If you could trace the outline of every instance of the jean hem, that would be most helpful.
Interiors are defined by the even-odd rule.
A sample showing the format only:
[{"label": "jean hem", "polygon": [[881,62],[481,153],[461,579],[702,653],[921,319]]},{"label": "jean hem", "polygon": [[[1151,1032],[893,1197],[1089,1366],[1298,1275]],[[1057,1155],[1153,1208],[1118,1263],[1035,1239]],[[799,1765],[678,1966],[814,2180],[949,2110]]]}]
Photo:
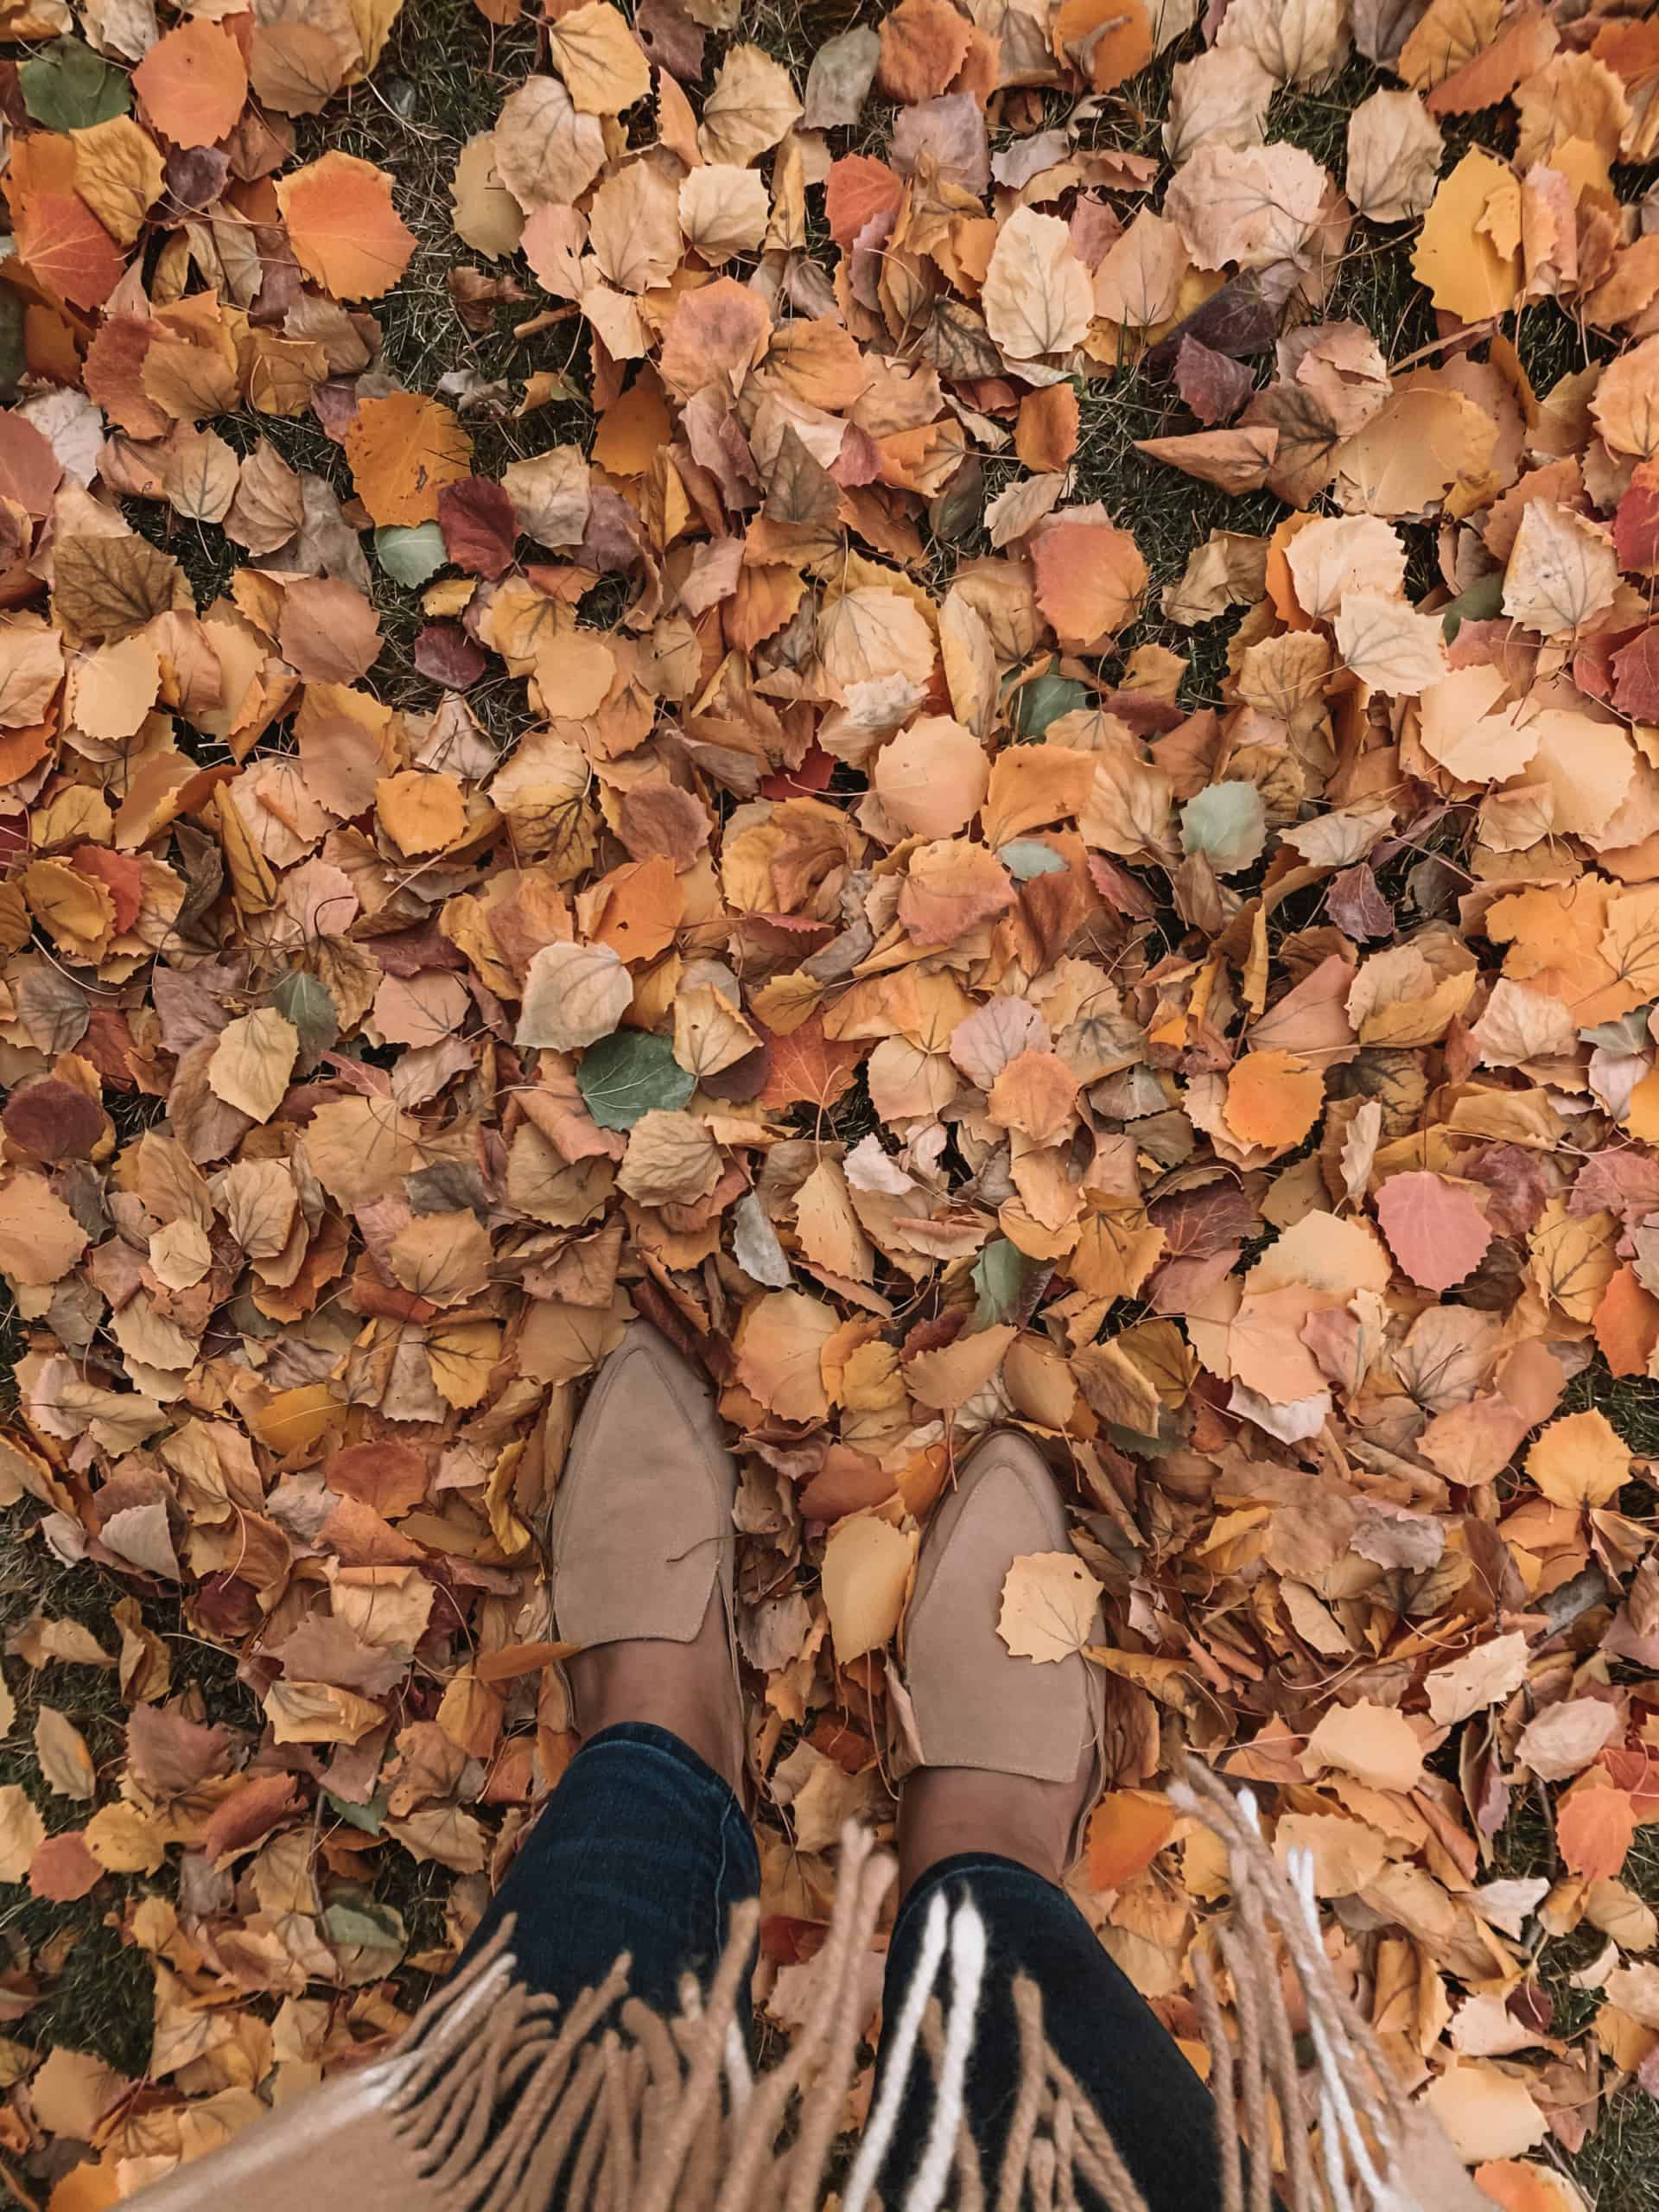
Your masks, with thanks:
[{"label": "jean hem", "polygon": [[723,1865],[731,1850],[729,1839],[734,1822],[741,1838],[740,1850],[746,1853],[753,1872],[753,1891],[758,1892],[760,1879],[759,1852],[749,1819],[730,1783],[689,1745],[673,1732],[657,1725],[642,1722],[621,1722],[599,1732],[584,1742],[571,1765],[590,1759],[596,1754],[622,1752],[632,1758],[645,1752],[670,1764],[717,1801]]},{"label": "jean hem", "polygon": [[976,1878],[987,1881],[1011,1882],[1014,1886],[1071,1902],[1063,1889],[1022,1862],[1003,1855],[981,1852],[961,1853],[935,1862],[918,1878],[906,1896],[897,1915],[893,1934],[895,1942],[899,1929],[912,1916],[924,1910],[935,1891],[950,1883]]}]

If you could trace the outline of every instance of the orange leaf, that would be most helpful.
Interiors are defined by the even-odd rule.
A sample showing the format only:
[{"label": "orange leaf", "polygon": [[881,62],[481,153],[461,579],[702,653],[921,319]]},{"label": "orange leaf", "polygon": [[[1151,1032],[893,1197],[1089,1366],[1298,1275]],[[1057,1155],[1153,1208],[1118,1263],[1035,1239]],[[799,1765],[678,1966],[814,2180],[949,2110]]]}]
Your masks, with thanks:
[{"label": "orange leaf", "polygon": [[1592,1317],[1595,1337],[1613,1375],[1622,1376],[1646,1375],[1650,1355],[1659,1343],[1659,1300],[1641,1286],[1631,1266],[1624,1263],[1613,1274]]},{"label": "orange leaf", "polygon": [[805,1103],[823,1109],[835,1103],[849,1089],[866,1050],[861,1043],[827,1039],[822,1017],[816,1014],[787,1033],[766,1037],[768,1056],[766,1077],[755,1103],[769,1109]]},{"label": "orange leaf", "polygon": [[156,129],[182,149],[208,147],[230,134],[247,99],[248,79],[240,48],[222,26],[203,16],[189,17],[150,48],[133,75],[133,86]]},{"label": "orange leaf", "polygon": [[35,276],[74,306],[89,309],[102,305],[120,277],[124,265],[121,255],[108,232],[79,197],[73,194],[39,193],[25,198],[17,219],[16,234],[20,255]]},{"label": "orange leaf", "polygon": [[295,255],[305,273],[342,301],[380,297],[402,277],[417,242],[392,207],[391,177],[372,163],[332,150],[320,159],[276,181],[276,190]]},{"label": "orange leaf", "polygon": [[1070,522],[1061,519],[1038,536],[1032,545],[1038,603],[1063,647],[1082,652],[1111,636],[1133,619],[1149,578],[1146,564],[1132,534],[1110,524]]},{"label": "orange leaf", "polygon": [[1229,1072],[1224,1114],[1229,1128],[1241,1142],[1284,1149],[1300,1143],[1310,1132],[1321,1112],[1324,1096],[1324,1074],[1286,1051],[1248,1052]]},{"label": "orange leaf", "polygon": [[1589,1880],[1612,1878],[1619,1873],[1638,1825],[1631,1800],[1624,1791],[1608,1787],[1578,1786],[1558,1805],[1555,1835],[1563,1861],[1569,1872]]},{"label": "orange leaf", "polygon": [[1153,57],[1152,28],[1143,0],[1065,0],[1052,22],[1052,35],[1055,54],[1086,70],[1094,91],[1110,91],[1142,69]]},{"label": "orange leaf", "polygon": [[882,20],[880,31],[880,48],[877,81],[886,98],[909,105],[944,94],[966,57],[970,36],[968,22],[949,0],[903,0]]},{"label": "orange leaf", "polygon": [[1176,1814],[1165,1800],[1144,1792],[1119,1789],[1103,1798],[1090,1818],[1088,1833],[1088,1877],[1090,1888],[1097,1891],[1122,1888],[1148,1867],[1167,1842],[1174,1829]]},{"label": "orange leaf", "polygon": [[1064,467],[1075,451],[1079,434],[1079,409],[1075,390],[1070,382],[1061,382],[1031,393],[1021,403],[1015,429],[1015,452],[1027,467],[1037,472],[1052,472]]},{"label": "orange leaf", "polygon": [[1513,2158],[1485,2162],[1474,2169],[1472,2177],[1478,2189],[1503,2212],[1583,2212],[1584,2200],[1571,2183],[1548,2168]]},{"label": "orange leaf", "polygon": [[472,440],[450,410],[439,402],[409,391],[395,391],[382,397],[364,399],[346,433],[345,446],[356,490],[374,521],[380,525],[410,525],[436,519],[440,487],[471,474]]}]

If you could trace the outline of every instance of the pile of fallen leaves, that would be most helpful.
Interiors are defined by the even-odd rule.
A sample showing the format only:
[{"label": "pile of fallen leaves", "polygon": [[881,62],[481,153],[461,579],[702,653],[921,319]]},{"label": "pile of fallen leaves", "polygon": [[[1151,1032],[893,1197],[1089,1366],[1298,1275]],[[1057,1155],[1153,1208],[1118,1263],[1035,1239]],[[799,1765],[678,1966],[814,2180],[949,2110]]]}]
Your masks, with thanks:
[{"label": "pile of fallen leaves", "polygon": [[[922,1525],[976,1431],[1017,1421],[1074,1471],[1075,1554],[1018,1563],[1002,1632],[1039,1663],[1077,1648],[1102,1590],[1112,1773],[1077,1891],[1108,1947],[1180,2035],[1194,2034],[1190,1955],[1227,1909],[1224,1868],[1159,1788],[1185,1745],[1255,1785],[1275,1846],[1311,1851],[1338,1970],[1501,2204],[1577,2202],[1529,2152],[1580,2145],[1623,2083],[1659,2092],[1656,1916],[1620,1875],[1639,1827],[1659,1821],[1659,1566],[1646,1513],[1652,1474],[1573,1381],[1659,1370],[1659,22],[1614,0],[910,0],[824,42],[804,79],[742,35],[731,0],[551,6],[538,53],[454,176],[456,312],[575,340],[594,435],[476,474],[467,408],[510,409],[527,448],[561,375],[442,396],[398,385],[375,313],[414,251],[396,177],[337,149],[299,162],[297,130],[373,69],[396,0],[282,0],[159,22],[146,0],[23,0],[3,16],[10,253],[0,270],[0,1257],[27,1339],[0,1474],[14,1540],[104,1580],[104,1632],[39,1611],[8,1645],[6,1712],[26,1670],[40,1775],[0,1790],[0,1877],[46,1900],[98,1899],[154,1970],[154,2049],[142,2084],[29,2032],[62,1953],[13,1944],[0,1980],[0,2140],[27,2199],[92,2212],[397,2029],[409,1931],[377,1880],[404,1853],[450,1874],[445,1964],[575,1745],[551,1675],[539,1531],[587,1377],[637,1311],[699,1351],[741,1448],[737,1632],[756,1682],[769,2007],[786,2024],[809,2003],[841,1820],[885,1810],[893,1639]],[[1161,594],[1161,638],[1228,618],[1216,703],[1193,707],[1186,655],[1141,636],[1149,569],[1126,518],[1077,488],[1073,456],[1129,363],[1175,427],[1143,444],[1179,510],[1192,479],[1279,502],[1269,535],[1216,530]],[[1409,253],[1440,336],[1411,358],[1325,304],[1348,254]],[[1269,130],[1276,93],[1325,87],[1356,48],[1376,67],[1335,174]],[[264,1727],[227,1725],[173,1676],[166,1607],[188,1635],[234,1652]],[[422,592],[418,702],[377,696],[379,578]],[[129,1710],[124,1760],[99,1771],[53,1684],[105,1668]],[[1558,2034],[1540,1960],[1588,1929],[1592,2025]],[[1535,390],[1516,342],[1524,317],[1568,317],[1585,365]],[[1493,1843],[1516,1811],[1548,1821],[1550,1876],[1503,1879]],[[169,543],[223,536],[238,550],[225,593],[200,605]],[[288,465],[270,430],[304,417],[340,448],[337,483]],[[505,745],[467,705],[486,677],[522,704]],[[1130,145],[1146,86],[1160,86],[1162,159]]]}]

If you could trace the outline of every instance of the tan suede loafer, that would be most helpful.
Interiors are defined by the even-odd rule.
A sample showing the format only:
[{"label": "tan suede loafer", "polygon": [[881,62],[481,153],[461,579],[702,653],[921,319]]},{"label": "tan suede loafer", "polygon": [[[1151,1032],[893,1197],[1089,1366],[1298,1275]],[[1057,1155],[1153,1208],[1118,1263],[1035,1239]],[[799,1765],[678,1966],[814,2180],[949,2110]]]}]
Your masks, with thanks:
[{"label": "tan suede loafer", "polygon": [[556,1637],[584,1649],[634,1639],[689,1643],[698,1635],[716,1592],[731,1633],[737,1464],[725,1445],[712,1395],[699,1372],[648,1322],[631,1323],[620,1344],[602,1363],[575,1427],[550,1517],[550,1600]]},{"label": "tan suede loafer", "polygon": [[[909,1756],[895,1755],[895,1769],[952,1767],[1007,1773],[1056,1783],[1080,1781],[1078,1803],[1068,1823],[1068,1862],[1081,1852],[1087,1821],[1105,1784],[1101,1748],[1105,1691],[1098,1671],[1079,1655],[1043,1664],[1010,1652],[997,1633],[1004,1580],[1012,1560],[1025,1554],[1070,1551],[1066,1515],[1056,1484],[1038,1447],[1017,1430],[999,1428],[980,1441],[958,1471],[956,1490],[938,1508],[925,1535],[902,1632],[903,1681],[912,1721]],[[1097,1611],[1091,1641],[1104,1635]]]}]

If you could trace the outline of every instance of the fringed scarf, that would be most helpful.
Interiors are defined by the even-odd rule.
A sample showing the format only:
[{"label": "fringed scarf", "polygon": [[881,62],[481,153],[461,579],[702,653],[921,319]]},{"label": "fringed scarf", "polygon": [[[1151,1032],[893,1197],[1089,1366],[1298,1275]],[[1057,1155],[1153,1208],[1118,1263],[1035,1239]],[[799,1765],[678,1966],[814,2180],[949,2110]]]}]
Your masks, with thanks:
[{"label": "fringed scarf", "polygon": [[[707,1994],[688,1976],[677,2015],[667,2020],[627,1994],[628,1959],[559,2018],[555,2003],[515,1980],[511,1923],[427,2005],[384,2058],[321,2087],[140,2195],[145,2212],[547,2212],[556,2183],[568,2212],[804,2212],[831,2202],[830,2173],[856,2064],[863,2012],[861,1971],[895,1868],[865,1833],[849,1826],[815,2007],[780,2063],[752,2073],[735,2012],[760,1907],[741,1907]],[[1295,1852],[1284,1870],[1263,1842],[1249,1792],[1235,1796],[1191,1760],[1171,1798],[1225,1841],[1236,1909],[1231,1924],[1193,1955],[1198,1999],[1217,2116],[1224,2211],[1300,2212],[1491,2212],[1429,2113],[1410,2102],[1372,2032],[1339,1987],[1320,1943],[1310,1861]],[[880,2091],[838,2199],[842,2212],[1071,2212],[1086,2190],[1111,2212],[1147,2212],[1146,2202],[1084,2091],[1047,2040],[1041,1991],[1024,1977],[1015,1983],[1023,2075],[1000,2172],[986,2174],[963,2117],[963,2090],[986,1957],[986,1933],[970,1897],[950,1910],[936,1897],[915,1973],[888,2034]],[[907,2081],[926,2068],[935,2086],[930,2135],[901,2201],[885,2204],[877,2191]],[[1283,1975],[1299,1994],[1313,2059],[1300,2064]],[[949,1960],[949,2002],[934,1994]]]}]

